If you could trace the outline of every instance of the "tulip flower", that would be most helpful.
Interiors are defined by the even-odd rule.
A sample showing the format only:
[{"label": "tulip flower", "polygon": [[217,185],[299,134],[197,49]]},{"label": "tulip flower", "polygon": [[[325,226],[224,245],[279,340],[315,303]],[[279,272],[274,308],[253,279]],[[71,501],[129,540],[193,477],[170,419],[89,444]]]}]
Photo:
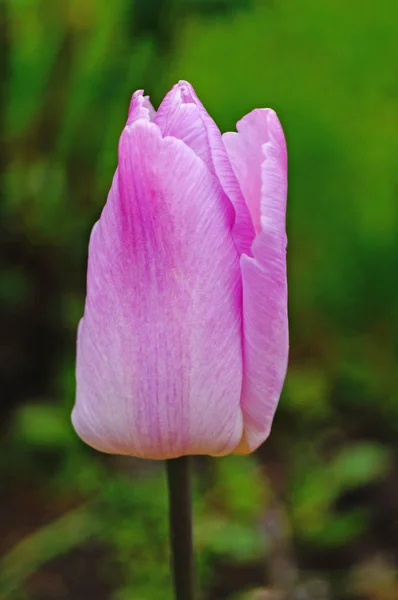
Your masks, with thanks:
[{"label": "tulip flower", "polygon": [[268,437],[286,373],[288,348],[285,214],[287,186],[287,157],[283,132],[275,112],[269,109],[255,109],[237,123],[237,132],[222,135],[188,82],[180,82],[167,94],[156,113],[143,91],[134,92],[127,121],[119,142],[118,165],[105,207],[91,234],[88,261],[87,294],[84,315],[79,326],[77,348],[77,397],[71,420],[79,436],[92,447],[105,452],[163,460],[191,454],[221,455],[252,452]]}]

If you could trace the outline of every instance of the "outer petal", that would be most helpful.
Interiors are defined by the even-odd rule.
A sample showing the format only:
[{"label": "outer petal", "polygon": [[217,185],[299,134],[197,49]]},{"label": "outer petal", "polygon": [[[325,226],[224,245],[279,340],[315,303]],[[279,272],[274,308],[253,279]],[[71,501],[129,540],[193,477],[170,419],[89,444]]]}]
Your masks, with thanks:
[{"label": "outer petal", "polygon": [[250,452],[260,445],[269,434],[286,373],[288,356],[288,334],[285,221],[287,186],[287,156],[283,131],[275,113],[267,109],[254,111],[242,119],[238,125],[238,134],[226,135],[224,138],[231,162],[239,180],[259,232],[253,244],[253,257],[242,255],[241,260],[243,295],[243,355],[244,365],[241,404],[244,417],[244,436],[236,452],[241,453]]},{"label": "outer petal", "polygon": [[140,119],[122,133],[119,150],[119,165],[107,203],[90,239],[86,309],[79,331],[77,362],[77,399],[72,418],[77,432],[90,445],[106,452],[136,455],[147,458],[166,458],[188,453],[226,454],[235,448],[242,434],[240,395],[242,376],[241,338],[241,285],[238,256],[231,237],[221,189],[202,161],[180,141],[169,137],[163,139],[156,125]]},{"label": "outer petal", "polygon": [[230,163],[219,129],[199,100],[192,86],[187,81],[181,81],[166,95],[157,112],[156,122],[164,135],[172,135],[182,140],[194,150],[206,163],[210,171],[216,175],[226,195],[234,207],[235,215],[232,234],[239,253],[245,252],[251,254],[250,248],[254,238],[254,228],[240,187]]}]

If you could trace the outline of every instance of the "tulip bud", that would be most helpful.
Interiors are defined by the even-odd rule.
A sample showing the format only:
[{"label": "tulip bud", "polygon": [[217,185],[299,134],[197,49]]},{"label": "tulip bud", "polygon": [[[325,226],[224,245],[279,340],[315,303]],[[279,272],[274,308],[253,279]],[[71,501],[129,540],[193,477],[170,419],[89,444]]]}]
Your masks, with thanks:
[{"label": "tulip bud", "polygon": [[120,139],[118,166],[105,207],[90,236],[86,304],[78,332],[76,377],[77,393],[72,419],[76,432],[86,443],[101,451],[161,460],[188,454],[220,455],[253,452],[268,436],[286,372],[288,345],[285,217],[287,185],[286,148],[282,128],[272,109],[253,110],[238,123],[237,132],[222,135],[188,83],[180,82],[167,94],[156,113],[141,91],[134,93],[128,119]]}]

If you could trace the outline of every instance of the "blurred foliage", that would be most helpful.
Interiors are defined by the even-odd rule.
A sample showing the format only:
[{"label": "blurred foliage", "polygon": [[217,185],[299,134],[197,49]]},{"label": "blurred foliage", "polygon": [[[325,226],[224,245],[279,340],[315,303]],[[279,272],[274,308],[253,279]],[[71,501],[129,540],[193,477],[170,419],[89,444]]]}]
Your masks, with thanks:
[{"label": "blurred foliage", "polygon": [[104,203],[116,163],[118,140],[133,90],[144,87],[156,104],[176,79],[189,79],[222,130],[231,130],[242,115],[259,105],[275,107],[286,130],[289,152],[289,209],[288,213],[291,352],[289,373],[271,437],[254,457],[196,460],[195,533],[199,556],[199,571],[205,599],[277,599],[281,563],[284,579],[292,582],[292,598],[391,600],[397,599],[398,479],[397,435],[398,425],[398,177],[397,173],[398,137],[398,4],[393,0],[372,2],[333,0],[123,0],[0,0],[0,113],[2,121],[2,145],[0,149],[0,300],[2,419],[1,479],[7,482],[1,525],[0,598],[12,600],[95,599],[171,600],[168,559],[165,483],[161,465],[100,455],[83,446],[72,431],[69,419],[74,393],[74,342],[77,323],[83,310],[88,235]]}]

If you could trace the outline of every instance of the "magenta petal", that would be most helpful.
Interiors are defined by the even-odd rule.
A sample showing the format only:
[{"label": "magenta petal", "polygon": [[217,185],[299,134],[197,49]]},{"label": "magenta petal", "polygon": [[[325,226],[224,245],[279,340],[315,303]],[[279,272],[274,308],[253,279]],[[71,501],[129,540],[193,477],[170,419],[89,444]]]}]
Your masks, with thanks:
[{"label": "magenta petal", "polygon": [[131,125],[135,121],[139,119],[144,119],[150,121],[155,121],[156,113],[149,99],[149,96],[143,96],[143,90],[137,90],[133,95],[131,100],[128,115],[127,125]]},{"label": "magenta petal", "polygon": [[227,454],[235,448],[242,434],[242,417],[240,406],[242,375],[241,337],[241,285],[238,255],[230,233],[223,192],[200,158],[182,142],[170,137],[162,138],[157,126],[141,118],[123,131],[119,148],[119,166],[106,205],[90,239],[86,308],[79,330],[77,361],[77,398],[72,418],[78,434],[89,444],[101,451],[161,459],[186,454]]},{"label": "magenta petal", "polygon": [[243,295],[243,379],[241,405],[244,418],[244,436],[237,452],[250,452],[259,446],[269,434],[286,373],[288,356],[288,334],[285,221],[287,188],[287,161],[286,146],[282,128],[274,111],[265,109],[253,111],[240,122],[239,131],[234,137],[226,136],[229,155],[253,215],[259,214],[257,228],[259,232],[252,247],[253,257],[242,255],[241,260]]},{"label": "magenta petal", "polygon": [[254,238],[254,228],[240,187],[230,163],[219,129],[198,98],[192,86],[187,81],[181,81],[166,95],[157,112],[156,122],[164,135],[170,135],[181,139],[195,151],[206,163],[210,171],[217,176],[223,190],[234,208],[235,215],[232,234],[239,253],[245,252],[250,254],[250,248]]},{"label": "magenta petal", "polygon": [[264,159],[263,146],[269,139],[269,119],[277,118],[271,109],[255,109],[240,120],[237,124],[238,133],[230,132],[224,134],[223,139],[231,164],[241,187],[247,205],[249,209],[256,232],[261,231],[260,214],[262,178],[261,165]]},{"label": "magenta petal", "polygon": [[187,93],[188,89],[184,84],[180,83],[172,88],[162,101],[156,114],[155,122],[158,126],[163,136],[171,136],[181,140],[195,152],[206,164],[210,172],[215,176],[215,172],[210,150],[207,134],[199,109]]}]

